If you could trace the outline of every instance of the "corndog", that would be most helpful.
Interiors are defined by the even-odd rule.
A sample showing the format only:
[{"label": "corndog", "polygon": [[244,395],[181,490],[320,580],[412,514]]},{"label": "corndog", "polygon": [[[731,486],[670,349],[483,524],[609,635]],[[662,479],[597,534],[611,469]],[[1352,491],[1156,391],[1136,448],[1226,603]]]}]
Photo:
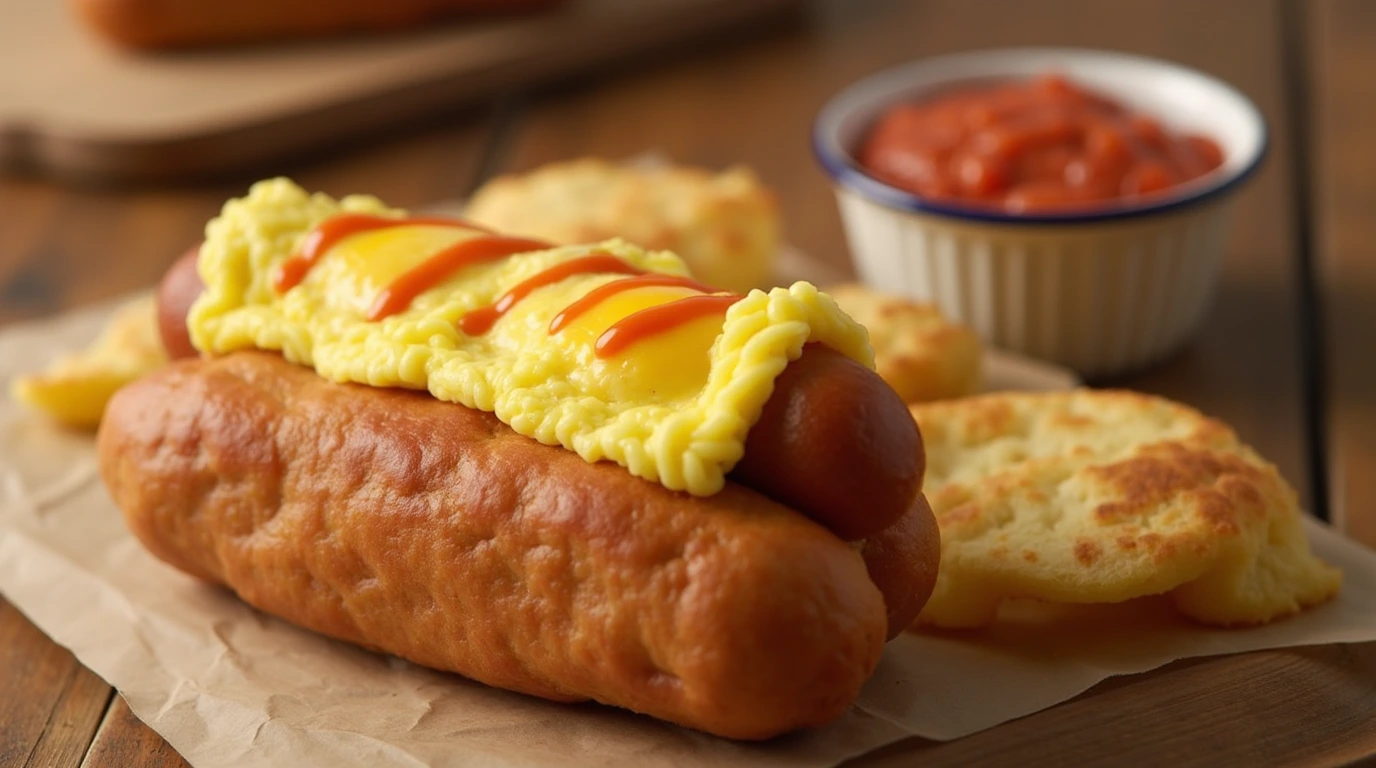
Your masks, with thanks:
[{"label": "corndog", "polygon": [[[681,261],[617,243],[540,251],[541,243],[472,232],[453,222],[336,214],[328,199],[302,200],[295,188],[275,182],[212,224],[195,260],[202,282],[172,269],[159,292],[165,344],[176,353],[182,328],[200,354],[126,388],[110,404],[98,438],[104,478],[133,531],[153,553],[190,574],[229,586],[250,604],[314,630],[488,683],[558,700],[594,699],[734,738],[760,738],[828,721],[844,710],[873,669],[884,641],[906,627],[930,595],[940,551],[934,520],[920,490],[924,464],[920,436],[904,405],[864,363],[863,333],[809,286],[736,298],[675,275]],[[678,432],[663,432],[656,419],[675,421]],[[474,270],[473,253],[496,266]]]},{"label": "corndog", "polygon": [[[98,435],[102,475],[131,528],[155,554],[189,573],[230,587],[250,604],[316,631],[501,687],[564,701],[591,698],[725,736],[750,740],[827,722],[844,711],[876,664],[885,639],[885,604],[860,555],[825,528],[735,483],[708,499],[673,493],[607,464],[587,464],[571,452],[517,436],[490,415],[419,394],[335,384],[267,353],[242,352],[221,358],[184,360],[119,392]],[[892,580],[916,596],[935,575],[936,538],[921,530],[916,541],[898,542],[910,555],[891,560]],[[912,516],[931,521],[924,501]]]}]

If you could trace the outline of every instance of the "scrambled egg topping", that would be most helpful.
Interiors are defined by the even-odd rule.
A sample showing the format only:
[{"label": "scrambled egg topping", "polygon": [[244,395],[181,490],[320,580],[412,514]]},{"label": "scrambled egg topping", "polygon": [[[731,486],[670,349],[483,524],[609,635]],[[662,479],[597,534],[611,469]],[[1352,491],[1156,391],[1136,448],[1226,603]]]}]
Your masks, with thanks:
[{"label": "scrambled egg topping", "polygon": [[697,293],[678,286],[643,287],[613,295],[553,334],[548,328],[553,317],[593,288],[626,275],[583,273],[535,290],[484,333],[468,336],[458,326],[465,313],[490,304],[514,286],[561,262],[595,253],[610,253],[647,272],[687,276],[685,264],[673,253],[647,251],[619,240],[520,253],[497,261],[464,267],[417,296],[404,310],[373,323],[363,317],[378,294],[394,280],[442,250],[484,232],[419,223],[355,233],[333,245],[298,285],[280,294],[272,283],[275,269],[298,249],[311,229],[336,214],[353,212],[400,218],[406,214],[366,195],[336,199],[309,194],[285,178],[256,183],[245,198],[231,200],[207,227],[198,267],[206,288],[187,318],[192,341],[201,351],[218,354],[246,348],[280,350],[285,357],[335,381],[427,390],[439,399],[491,412],[521,435],[572,449],[587,461],[613,460],[638,476],[699,496],[720,491],[726,475],[743,454],[746,435],[772,392],[775,378],[808,342],[819,342],[873,368],[865,330],[809,283],[750,293],[721,315],[703,316],[643,339],[608,357],[597,356],[593,346],[608,326],[635,312]]}]

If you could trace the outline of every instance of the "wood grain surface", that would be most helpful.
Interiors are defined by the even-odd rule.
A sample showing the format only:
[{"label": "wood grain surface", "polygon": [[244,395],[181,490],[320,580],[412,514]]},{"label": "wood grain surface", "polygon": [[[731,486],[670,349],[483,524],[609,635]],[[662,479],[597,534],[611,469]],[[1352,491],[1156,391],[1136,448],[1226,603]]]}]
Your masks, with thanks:
[{"label": "wood grain surface", "polygon": [[123,698],[116,696],[111,703],[81,764],[83,768],[185,768],[188,764],[166,741],[136,718]]},{"label": "wood grain surface", "polygon": [[[656,150],[677,161],[714,166],[747,163],[778,191],[790,242],[842,269],[848,268],[844,239],[827,180],[814,166],[808,145],[810,120],[830,93],[862,74],[926,54],[1005,45],[1075,45],[1118,49],[1176,60],[1231,81],[1258,103],[1272,127],[1268,165],[1243,192],[1215,306],[1200,335],[1185,351],[1156,368],[1108,383],[1155,391],[1196,405],[1229,421],[1295,483],[1308,506],[1322,509],[1330,500],[1314,496],[1316,472],[1329,479],[1334,509],[1369,543],[1375,541],[1376,480],[1376,365],[1369,338],[1376,321],[1376,263],[1366,253],[1376,174],[1376,90],[1368,76],[1376,67],[1376,9],[1362,0],[1283,4],[1282,0],[1030,0],[1018,3],[959,0],[814,0],[805,15],[749,38],[713,43],[544,90],[512,92],[483,108],[334,149],[311,151],[272,169],[335,195],[366,190],[405,207],[467,194],[490,175],[584,154],[623,157]],[[1155,672],[1107,681],[1071,702],[953,743],[911,740],[854,761],[856,766],[1007,764],[1334,765],[1376,755],[1376,645],[1359,645],[1261,653],[1179,663]],[[29,179],[0,179],[0,323],[38,316],[148,285],[191,242],[225,197],[239,192],[264,169],[246,168],[216,183],[124,189],[72,189]],[[0,601],[0,690],[23,693],[0,698],[0,766],[182,765],[106,686]],[[1311,246],[1317,264],[1329,387],[1317,396],[1305,390],[1300,254]],[[1305,120],[1285,86],[1298,64],[1285,55],[1295,11],[1309,22],[1303,85],[1315,106],[1311,152],[1294,154]],[[1329,466],[1315,466],[1309,418],[1326,396]],[[1313,243],[1302,242],[1304,205],[1316,211]],[[1315,182],[1315,200],[1301,199],[1295,169]]]},{"label": "wood grain surface", "polygon": [[[891,768],[919,763],[924,766],[1016,765],[1023,766],[1212,766],[1333,765],[1370,755],[1376,746],[1376,698],[1370,695],[1371,681],[1376,679],[1376,654],[1339,646],[1237,655],[1215,660],[1185,660],[1153,672],[1110,680],[1072,701],[1046,711],[954,742],[937,743],[909,740],[847,763],[848,768]],[[1256,696],[1258,679],[1288,692],[1285,696]]]},{"label": "wood grain surface", "polygon": [[0,78],[0,168],[26,168],[75,179],[130,180],[169,179],[232,171],[246,163],[276,161],[312,147],[432,115],[530,83],[556,80],[689,42],[707,34],[768,19],[797,5],[795,0],[584,0],[547,11],[455,20],[400,34],[361,35],[291,44],[270,43],[142,54],[116,48],[80,26],[65,1],[7,0],[0,19],[0,47],[9,71],[23,76]]},{"label": "wood grain surface", "polygon": [[1311,148],[1314,161],[1314,249],[1326,379],[1328,468],[1333,514],[1355,538],[1376,547],[1376,251],[1376,111],[1376,5],[1362,0],[1327,0],[1307,5],[1313,116]]},{"label": "wood grain surface", "polygon": [[110,687],[76,661],[69,652],[53,643],[6,601],[0,599],[0,689],[8,693],[0,698],[0,766],[71,766],[80,761],[112,696]]}]

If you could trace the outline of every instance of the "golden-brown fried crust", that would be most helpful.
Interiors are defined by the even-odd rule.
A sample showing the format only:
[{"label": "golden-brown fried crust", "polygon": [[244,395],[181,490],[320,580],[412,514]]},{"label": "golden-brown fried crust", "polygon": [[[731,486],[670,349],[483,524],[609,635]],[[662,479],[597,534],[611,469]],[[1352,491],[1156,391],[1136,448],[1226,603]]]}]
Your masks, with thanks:
[{"label": "golden-brown fried crust", "polygon": [[937,306],[884,293],[856,283],[831,286],[827,291],[845,313],[867,328],[875,356],[876,371],[907,403],[924,402],[973,395],[981,389],[982,346],[973,329],[947,319]]},{"label": "golden-brown fried crust", "polygon": [[748,168],[737,166],[718,172],[689,166],[619,163],[588,157],[548,164],[524,173],[498,176],[475,191],[464,212],[465,218],[500,232],[547,240],[560,244],[592,243],[618,236],[649,250],[670,250],[684,259],[695,278],[707,284],[740,293],[772,285],[774,262],[781,238],[778,206],[774,196]]},{"label": "golden-brown fried crust", "polygon": [[559,700],[594,699],[725,736],[757,739],[830,721],[845,710],[877,663],[885,637],[885,606],[859,554],[820,526],[756,493],[732,484],[710,499],[675,494],[608,464],[589,465],[574,454],[518,436],[490,415],[415,394],[331,383],[272,354],[248,352],[210,360],[186,360],[126,388],[113,401],[98,438],[103,477],[134,533],[159,557],[188,572],[229,586],[252,605],[314,630],[497,686]]}]

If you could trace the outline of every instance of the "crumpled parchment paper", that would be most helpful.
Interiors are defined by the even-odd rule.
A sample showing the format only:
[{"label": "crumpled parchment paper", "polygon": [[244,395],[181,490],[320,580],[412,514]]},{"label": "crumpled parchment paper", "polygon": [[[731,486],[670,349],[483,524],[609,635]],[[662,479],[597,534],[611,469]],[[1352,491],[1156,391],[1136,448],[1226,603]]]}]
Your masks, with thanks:
[{"label": "crumpled parchment paper", "polygon": [[[642,766],[828,766],[914,734],[934,740],[957,738],[1065,701],[1112,675],[1146,671],[1180,658],[1289,646],[1376,640],[1376,555],[1314,522],[1307,526],[1316,550],[1347,573],[1337,601],[1269,627],[1217,631],[1190,624],[1159,601],[1093,608],[1012,607],[999,627],[972,634],[908,634],[888,646],[880,667],[850,712],[832,726],[759,744],[734,743],[607,707],[557,704],[502,691],[353,648],[253,611],[225,591],[198,582],[154,559],[129,535],[97,477],[92,438],[53,427],[7,399],[0,400],[0,591],[38,626],[124,694],[133,710],[195,766],[305,765],[356,766],[581,766],[631,764]],[[0,332],[0,384],[92,339],[111,308],[107,305]],[[1047,388],[1073,384],[1063,373],[997,355],[989,361],[989,378],[999,385]]]}]

